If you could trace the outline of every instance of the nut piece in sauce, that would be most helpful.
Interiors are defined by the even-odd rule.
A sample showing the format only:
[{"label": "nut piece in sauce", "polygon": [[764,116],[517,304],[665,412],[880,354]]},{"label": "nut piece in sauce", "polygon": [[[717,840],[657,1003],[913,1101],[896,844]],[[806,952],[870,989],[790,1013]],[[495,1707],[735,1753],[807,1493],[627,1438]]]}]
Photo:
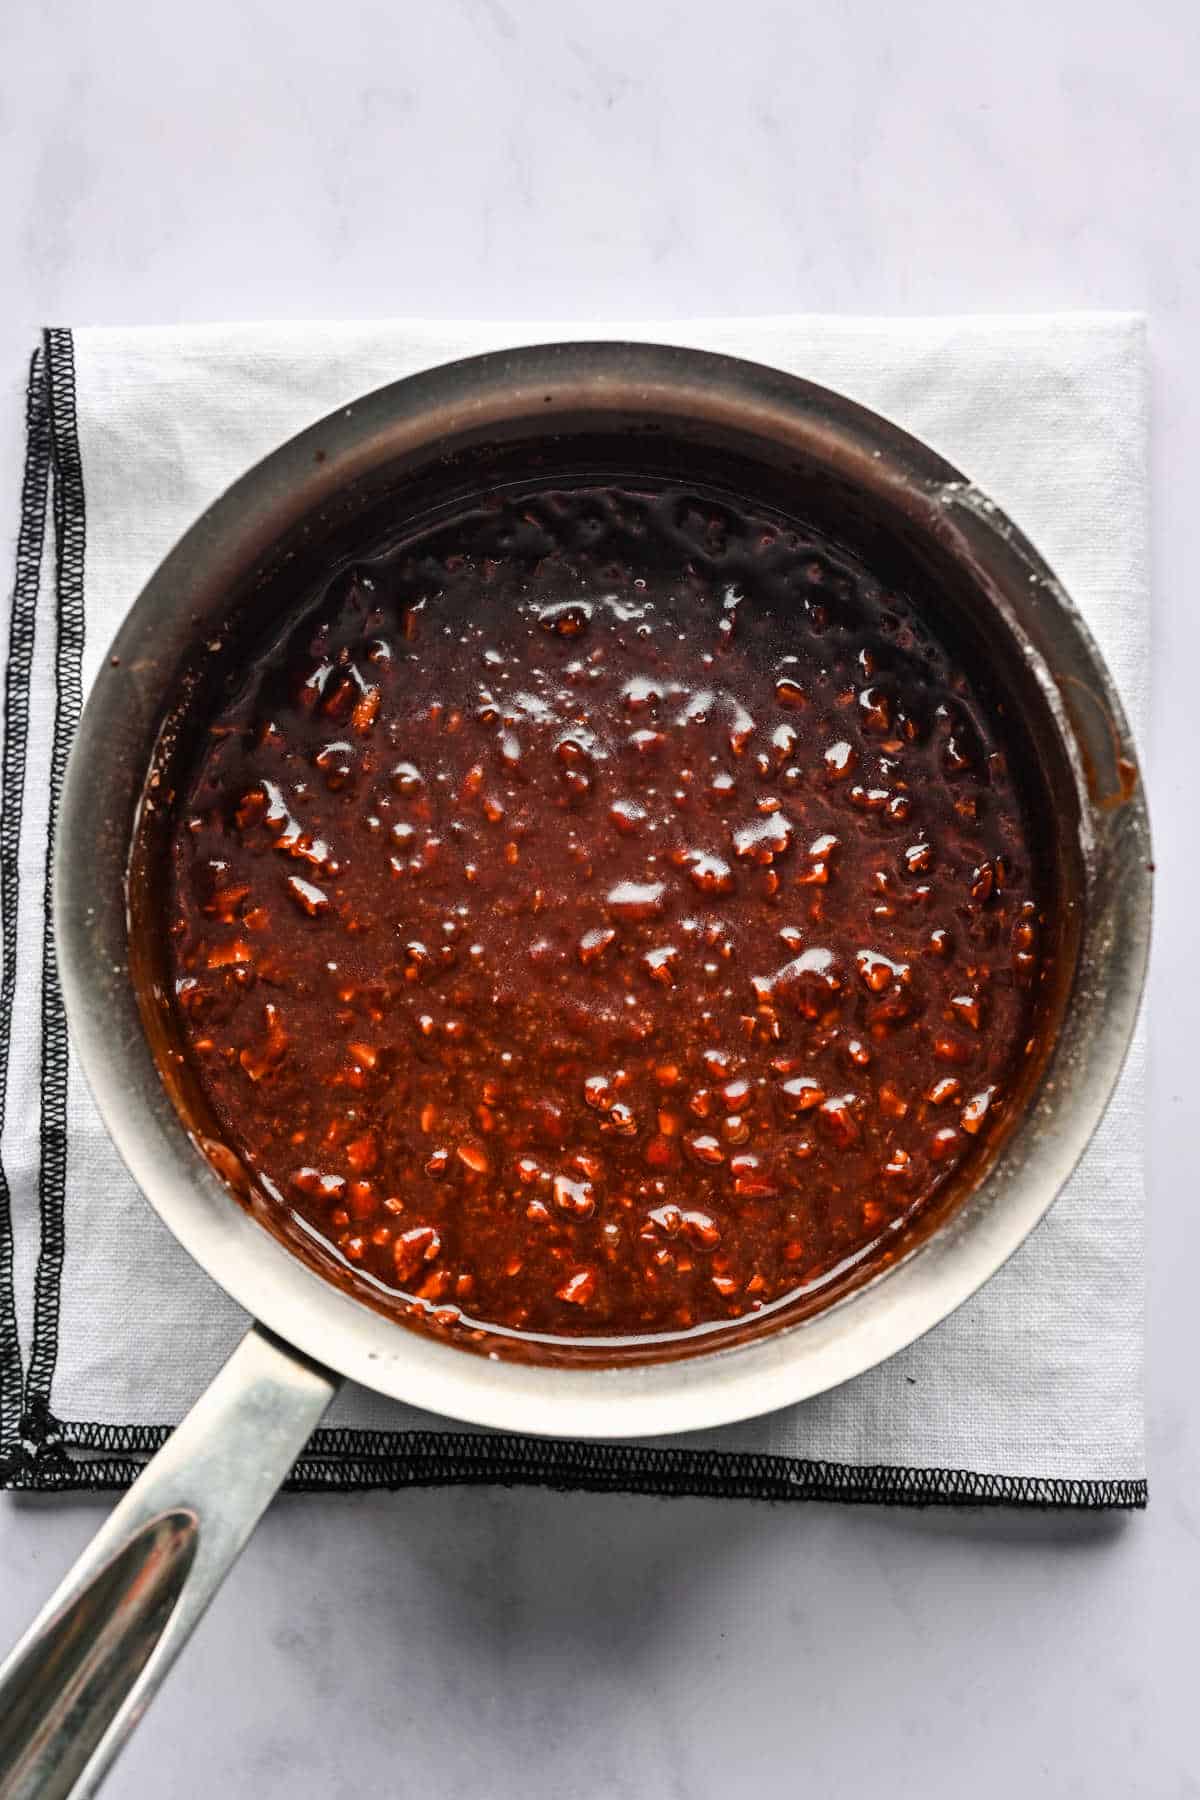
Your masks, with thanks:
[{"label": "nut piece in sauce", "polygon": [[735,882],[733,871],[724,859],[714,854],[696,851],[689,854],[687,858],[689,879],[702,894],[728,894],[734,890]]},{"label": "nut piece in sauce", "polygon": [[737,858],[768,866],[791,847],[796,833],[790,820],[782,811],[774,811],[752,823],[736,830],[733,835],[734,852]]},{"label": "nut piece in sauce", "polygon": [[560,637],[576,637],[586,631],[594,612],[594,606],[588,601],[564,601],[541,606],[537,611],[537,620],[542,630]]},{"label": "nut piece in sauce", "polygon": [[584,1306],[590,1303],[594,1296],[596,1287],[596,1271],[591,1268],[583,1268],[575,1271],[556,1291],[556,1298],[571,1305]]},{"label": "nut piece in sauce", "polygon": [[622,921],[636,923],[657,917],[663,913],[666,889],[662,881],[637,882],[630,880],[623,880],[614,885],[606,894],[606,903],[611,913]]}]

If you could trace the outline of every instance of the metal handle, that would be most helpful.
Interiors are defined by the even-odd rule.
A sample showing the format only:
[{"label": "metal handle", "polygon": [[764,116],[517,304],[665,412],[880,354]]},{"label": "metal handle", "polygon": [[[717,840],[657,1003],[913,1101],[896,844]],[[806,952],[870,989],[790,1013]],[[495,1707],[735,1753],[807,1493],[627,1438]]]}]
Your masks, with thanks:
[{"label": "metal handle", "polygon": [[93,1795],[337,1391],[339,1379],[255,1325],[196,1405],[125,1496],[0,1670],[0,1800],[63,1800]]}]

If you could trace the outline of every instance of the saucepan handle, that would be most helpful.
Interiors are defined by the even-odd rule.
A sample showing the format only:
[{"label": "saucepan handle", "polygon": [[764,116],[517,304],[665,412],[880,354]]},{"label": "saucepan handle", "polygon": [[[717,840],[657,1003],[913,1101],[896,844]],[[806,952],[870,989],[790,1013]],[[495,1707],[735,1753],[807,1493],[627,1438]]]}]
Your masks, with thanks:
[{"label": "saucepan handle", "polygon": [[334,1396],[339,1379],[255,1325],[186,1418],[127,1493],[0,1671],[0,1800],[56,1800],[93,1795]]}]

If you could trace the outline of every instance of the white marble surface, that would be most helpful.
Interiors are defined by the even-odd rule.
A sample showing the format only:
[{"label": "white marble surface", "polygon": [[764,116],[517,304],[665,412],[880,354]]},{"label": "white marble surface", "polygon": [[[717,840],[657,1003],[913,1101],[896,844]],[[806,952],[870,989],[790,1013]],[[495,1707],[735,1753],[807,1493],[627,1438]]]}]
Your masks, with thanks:
[{"label": "white marble surface", "polygon": [[[106,1790],[184,1800],[437,1793],[690,1800],[771,1789],[868,1796],[1199,1796],[1192,1620],[1200,1603],[1200,1443],[1195,1406],[1196,1099],[1188,1081],[1200,1020],[1188,882],[1200,880],[1194,803],[1195,679],[1188,651],[1200,546],[1199,28],[1192,0],[1016,0],[1005,8],[944,0],[816,5],[472,0],[427,7],[208,0],[203,8],[10,0],[0,11],[0,206],[6,250],[0,293],[0,494],[16,501],[22,364],[38,324],[260,316],[613,314],[1145,307],[1155,360],[1156,719],[1149,746],[1160,879],[1152,1038],[1151,1510],[1133,1520],[929,1514],[473,1491],[280,1502]],[[0,1502],[0,1641],[15,1635],[99,1518],[101,1501]]]}]

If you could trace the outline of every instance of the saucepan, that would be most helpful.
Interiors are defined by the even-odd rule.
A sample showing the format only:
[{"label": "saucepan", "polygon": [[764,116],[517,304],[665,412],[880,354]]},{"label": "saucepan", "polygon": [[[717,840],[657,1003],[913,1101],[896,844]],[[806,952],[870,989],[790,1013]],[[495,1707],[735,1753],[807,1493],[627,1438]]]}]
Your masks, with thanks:
[{"label": "saucepan", "polygon": [[[1099,1121],[1132,1034],[1147,952],[1151,887],[1147,815],[1133,744],[1113,683],[1077,610],[1028,540],[968,479],[915,439],[839,395],[764,367],[678,348],[582,342],[506,351],[445,366],[379,390],[295,437],[240,480],[187,532],[131,607],[89,698],[67,770],[54,862],[54,931],[72,1038],[101,1115],[132,1175],[178,1241],[256,1321],[222,1372],[120,1504],[0,1673],[0,1791],[9,1796],[92,1793],[345,1377],[440,1415],[521,1434],[619,1440],[712,1427],[801,1400],[866,1370],[938,1323],[1002,1265],[1048,1209]],[[810,520],[939,608],[973,660],[1003,687],[1014,742],[1020,742],[1055,894],[1055,937],[1039,1042],[1017,1105],[968,1185],[894,1263],[810,1317],[783,1318],[698,1355],[596,1367],[585,1361],[485,1357],[397,1323],[293,1253],[264,1228],[198,1120],[168,1042],[154,915],[154,870],[189,729],[253,639],[313,576],[391,519],[518,479],[605,472],[705,482]]]}]

